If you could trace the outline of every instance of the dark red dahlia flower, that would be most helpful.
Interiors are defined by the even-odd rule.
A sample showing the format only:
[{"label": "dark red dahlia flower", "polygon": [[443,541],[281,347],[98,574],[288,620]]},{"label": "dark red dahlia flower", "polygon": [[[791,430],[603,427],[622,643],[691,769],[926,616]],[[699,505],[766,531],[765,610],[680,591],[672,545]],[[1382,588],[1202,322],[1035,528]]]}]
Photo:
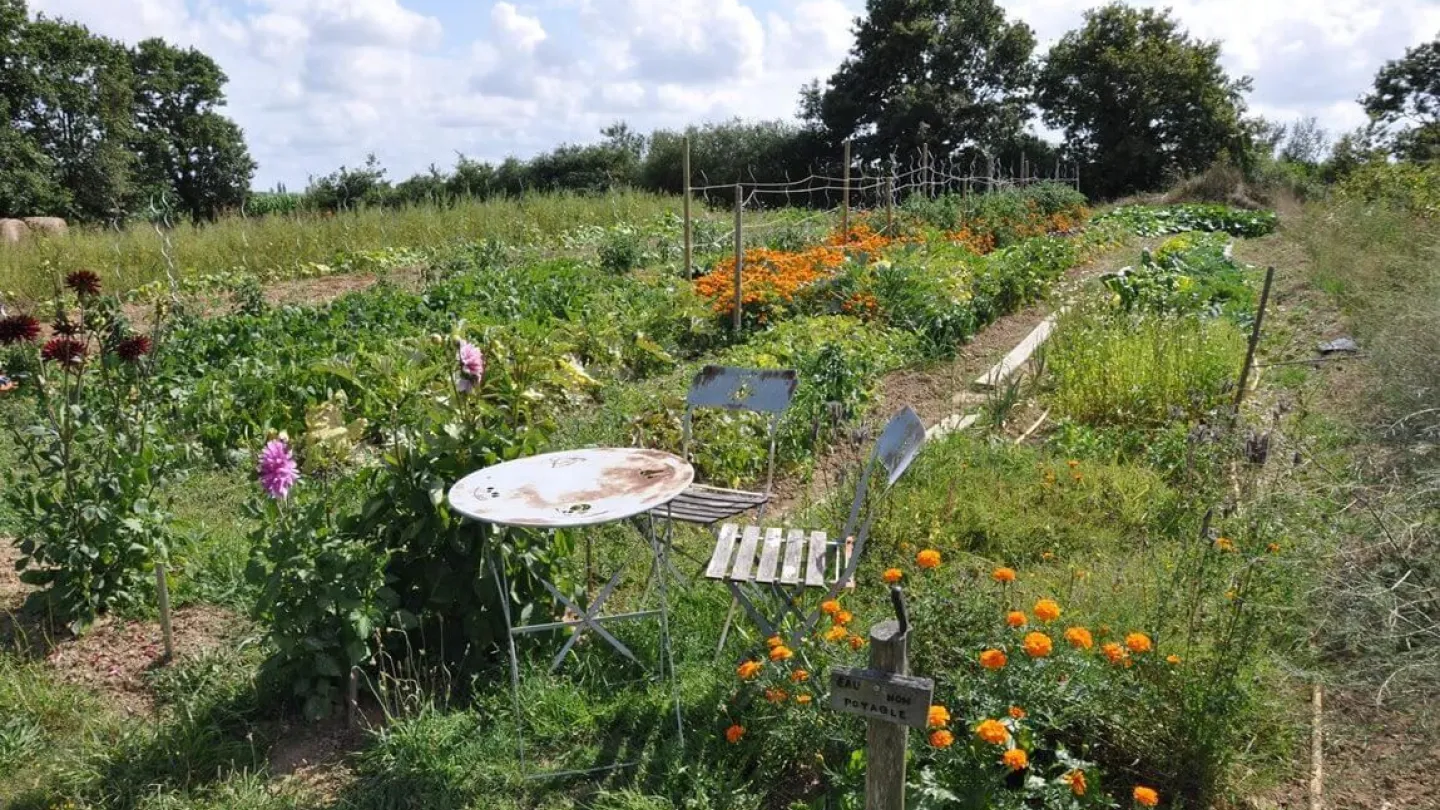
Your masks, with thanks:
[{"label": "dark red dahlia flower", "polygon": [[22,314],[16,314],[0,318],[0,345],[7,345],[24,341],[34,341],[40,333],[40,324],[34,317]]},{"label": "dark red dahlia flower", "polygon": [[99,295],[101,288],[101,280],[98,274],[89,270],[79,270],[69,274],[65,280],[66,286],[82,297],[91,297]]},{"label": "dark red dahlia flower", "polygon": [[122,360],[131,363],[138,362],[140,358],[146,355],[151,351],[152,345],[150,338],[144,335],[133,335],[123,339],[116,345],[115,352]]},{"label": "dark red dahlia flower", "polygon": [[74,338],[62,336],[53,338],[42,346],[41,355],[44,360],[54,362],[68,368],[77,368],[85,363],[86,355],[86,347],[83,342]]}]

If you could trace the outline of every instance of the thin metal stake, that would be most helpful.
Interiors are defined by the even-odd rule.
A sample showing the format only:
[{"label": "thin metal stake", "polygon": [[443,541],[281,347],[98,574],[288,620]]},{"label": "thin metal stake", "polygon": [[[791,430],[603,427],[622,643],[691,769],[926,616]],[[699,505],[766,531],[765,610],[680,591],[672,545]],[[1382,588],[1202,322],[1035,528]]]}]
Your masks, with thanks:
[{"label": "thin metal stake", "polygon": [[735,336],[739,336],[742,325],[742,307],[743,303],[742,288],[742,276],[744,261],[744,253],[742,227],[743,223],[743,190],[742,185],[737,183],[735,187],[735,218],[734,241],[735,260],[734,281],[734,311],[732,328]]},{"label": "thin metal stake", "polygon": [[1234,403],[1232,417],[1238,417],[1239,411],[1244,399],[1262,330],[1266,309],[1271,291],[1275,268],[1271,266],[1267,268],[1261,297],[1241,373]]}]

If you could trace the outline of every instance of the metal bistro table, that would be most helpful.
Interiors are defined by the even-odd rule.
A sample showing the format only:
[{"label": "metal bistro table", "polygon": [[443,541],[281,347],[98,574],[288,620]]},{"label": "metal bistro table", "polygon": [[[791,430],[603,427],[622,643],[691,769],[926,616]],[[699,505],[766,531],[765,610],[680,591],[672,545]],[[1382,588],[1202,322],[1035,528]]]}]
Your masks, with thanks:
[{"label": "metal bistro table", "polygon": [[[475,520],[499,526],[547,530],[592,527],[634,519],[651,546],[654,562],[650,570],[658,579],[660,608],[605,616],[601,610],[619,582],[624,569],[622,564],[584,609],[548,580],[540,580],[554,598],[578,618],[516,627],[512,620],[508,581],[498,560],[492,560],[491,572],[500,591],[507,636],[521,768],[525,767],[519,683],[519,663],[515,640],[518,635],[578,627],[552,661],[550,673],[557,672],[582,634],[590,630],[628,659],[644,667],[634,653],[602,625],[608,622],[642,619],[659,614],[661,625],[661,675],[668,674],[675,699],[677,728],[683,740],[683,728],[669,632],[667,576],[673,521],[665,521],[664,537],[658,535],[651,511],[668,504],[688,488],[694,479],[694,468],[681,458],[661,451],[629,448],[598,448],[549,453],[505,462],[469,474],[451,488],[448,501],[458,513]],[[589,770],[604,770],[622,765]]]}]

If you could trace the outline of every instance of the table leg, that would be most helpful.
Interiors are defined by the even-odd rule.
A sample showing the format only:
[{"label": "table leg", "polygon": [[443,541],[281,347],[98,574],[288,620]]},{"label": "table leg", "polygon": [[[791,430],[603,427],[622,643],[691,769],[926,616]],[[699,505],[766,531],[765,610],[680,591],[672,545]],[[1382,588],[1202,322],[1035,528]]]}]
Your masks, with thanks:
[{"label": "table leg", "polygon": [[[564,595],[548,581],[541,579],[541,583],[556,599],[576,613],[579,619],[589,628],[606,640],[614,648],[639,666],[639,661],[629,648],[601,626],[596,619],[605,602],[616,587],[624,570],[622,566],[606,585],[588,609],[582,609]],[[558,670],[584,630],[578,629],[565,643],[555,658],[550,671],[552,674]]]},{"label": "table leg", "polygon": [[506,634],[508,649],[512,690],[513,709],[515,718],[518,761],[521,774],[525,772],[524,758],[523,721],[519,687],[519,668],[518,655],[514,639],[514,632],[510,607],[508,582],[503,572],[503,567],[499,558],[491,553],[490,558],[491,572],[497,588],[502,613],[506,626]]}]

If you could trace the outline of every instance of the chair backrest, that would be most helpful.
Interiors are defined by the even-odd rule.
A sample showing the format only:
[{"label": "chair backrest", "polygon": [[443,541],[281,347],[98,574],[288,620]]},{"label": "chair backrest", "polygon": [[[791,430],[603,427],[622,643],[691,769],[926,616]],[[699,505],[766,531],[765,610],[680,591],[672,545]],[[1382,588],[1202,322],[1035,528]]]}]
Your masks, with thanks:
[{"label": "chair backrest", "polygon": [[693,410],[700,408],[714,408],[734,411],[744,410],[769,416],[769,451],[767,467],[766,493],[770,492],[773,483],[776,437],[779,420],[792,401],[798,382],[797,373],[793,370],[763,370],[707,365],[696,374],[686,398],[686,409],[683,421],[682,453],[689,459]]},{"label": "chair backrest", "polygon": [[[892,417],[882,432],[869,459],[861,471],[854,500],[841,538],[855,538],[855,558],[859,556],[874,519],[874,510],[860,523],[861,513],[869,493],[871,476],[877,467],[885,471],[884,489],[888,490],[902,477],[921,450],[927,436],[922,421],[911,407],[907,406]],[[857,535],[857,524],[861,530]]]}]

